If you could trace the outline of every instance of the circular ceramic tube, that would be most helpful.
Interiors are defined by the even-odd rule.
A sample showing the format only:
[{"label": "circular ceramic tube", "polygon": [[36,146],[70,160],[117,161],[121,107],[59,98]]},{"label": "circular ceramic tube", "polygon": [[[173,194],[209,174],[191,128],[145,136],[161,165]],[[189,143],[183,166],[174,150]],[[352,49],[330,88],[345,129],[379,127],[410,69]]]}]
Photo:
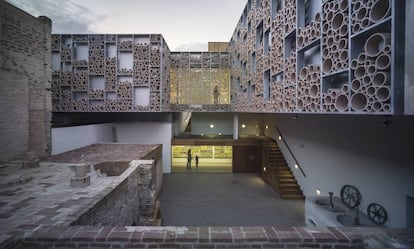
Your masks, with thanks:
[{"label": "circular ceramic tube", "polygon": [[362,83],[365,85],[367,85],[371,84],[371,77],[369,75],[365,75],[362,79]]},{"label": "circular ceramic tube", "polygon": [[387,112],[391,111],[391,105],[388,103],[384,103],[383,105],[383,109],[386,113]]},{"label": "circular ceramic tube", "polygon": [[324,101],[324,103],[328,104],[332,103],[332,99],[330,95],[326,95]]},{"label": "circular ceramic tube", "polygon": [[368,12],[366,8],[364,7],[361,8],[360,7],[356,13],[356,19],[360,21],[366,17],[368,16]]},{"label": "circular ceramic tube", "polygon": [[365,76],[366,70],[365,71],[365,66],[359,66],[355,69],[354,74],[357,79],[360,79]]},{"label": "circular ceramic tube", "polygon": [[360,31],[361,30],[360,26],[360,22],[356,22],[356,23],[352,25],[352,33],[356,33]]},{"label": "circular ceramic tube", "polygon": [[372,35],[366,40],[366,42],[364,48],[366,54],[370,57],[375,57],[377,56],[383,51],[384,47],[390,44],[390,33],[376,33]]},{"label": "circular ceramic tube", "polygon": [[303,102],[300,98],[297,102],[297,106],[298,110],[303,110]]},{"label": "circular ceramic tube", "polygon": [[305,80],[307,75],[308,75],[308,69],[307,67],[303,67],[300,72],[300,78],[301,80]]},{"label": "circular ceramic tube", "polygon": [[377,101],[375,101],[372,105],[372,109],[374,112],[378,112],[382,111],[383,107],[383,104],[381,102]]},{"label": "circular ceramic tube", "polygon": [[372,112],[373,108],[372,109],[372,104],[367,104],[366,109],[365,107],[365,111],[370,112]]},{"label": "circular ceramic tube", "polygon": [[337,96],[341,93],[341,89],[337,88],[330,88],[332,89],[328,89],[328,93],[330,94],[332,99],[336,99]]},{"label": "circular ceramic tube", "polygon": [[389,85],[390,79],[390,74],[386,72],[379,71],[374,74],[373,73],[372,80],[373,85],[378,87],[379,86]]},{"label": "circular ceramic tube", "polygon": [[341,0],[339,3],[339,10],[343,12],[346,12],[348,9],[348,0]]},{"label": "circular ceramic tube", "polygon": [[357,59],[353,59],[351,62],[351,69],[354,70],[359,66],[358,60]]},{"label": "circular ceramic tube", "polygon": [[349,101],[347,96],[344,94],[340,94],[339,96],[338,94],[336,101],[335,106],[338,111],[346,111],[348,108]]},{"label": "circular ceramic tube", "polygon": [[366,89],[366,95],[370,97],[375,96],[375,94],[376,90],[374,86],[370,85],[372,86],[367,86]]},{"label": "circular ceramic tube", "polygon": [[390,98],[390,88],[387,86],[384,86],[377,88],[375,92],[375,96],[377,100],[384,102],[389,100]]},{"label": "circular ceramic tube", "polygon": [[333,18],[331,23],[333,31],[334,30],[338,30],[340,28],[344,21],[344,14],[340,12],[339,12],[335,14]]},{"label": "circular ceramic tube", "polygon": [[340,52],[339,59],[339,60],[344,61],[348,61],[348,52],[347,50],[343,50]]},{"label": "circular ceramic tube", "polygon": [[319,86],[315,84],[311,86],[309,90],[310,97],[314,98],[318,96],[319,92]]},{"label": "circular ceramic tube", "polygon": [[348,41],[347,43],[347,39],[343,38],[339,40],[338,43],[338,48],[342,50],[342,49],[346,49]]},{"label": "circular ceramic tube", "polygon": [[370,23],[371,23],[369,18],[365,18],[361,20],[360,25],[362,29],[364,29],[370,25]]},{"label": "circular ceramic tube", "polygon": [[360,2],[358,1],[354,1],[353,6],[353,12],[356,12],[362,7]]},{"label": "circular ceramic tube", "polygon": [[375,66],[376,66],[378,70],[388,70],[391,64],[391,56],[389,54],[385,54],[383,53],[378,56],[375,61]]},{"label": "circular ceramic tube", "polygon": [[351,86],[351,90],[354,92],[359,92],[361,88],[361,84],[360,80],[356,79],[354,79],[353,81],[352,79]]},{"label": "circular ceramic tube", "polygon": [[388,0],[377,0],[373,5],[370,10],[369,16],[371,21],[373,22],[377,22],[383,19],[389,15],[390,11],[390,1]]},{"label": "circular ceramic tube", "polygon": [[341,36],[346,36],[348,33],[348,27],[347,23],[345,23],[340,27],[340,31],[339,29]]},{"label": "circular ceramic tube", "polygon": [[362,93],[357,93],[353,95],[352,94],[351,101],[351,105],[352,109],[357,111],[361,111],[365,109],[367,105],[367,97]]},{"label": "circular ceramic tube", "polygon": [[392,46],[388,45],[384,47],[383,52],[387,54],[390,54],[391,52],[391,47]]},{"label": "circular ceramic tube", "polygon": [[325,59],[323,63],[322,68],[323,73],[326,73],[324,74],[331,72],[331,71],[333,67],[333,63],[332,59],[328,58],[326,59]]},{"label": "circular ceramic tube", "polygon": [[377,67],[376,69],[375,65],[370,65],[366,67],[366,71],[367,75],[374,75],[377,71]]},{"label": "circular ceramic tube", "polygon": [[359,58],[357,58],[359,63],[362,64],[366,61],[367,57],[366,53],[362,52],[364,53],[360,53],[358,57]]},{"label": "circular ceramic tube", "polygon": [[341,89],[342,93],[347,94],[349,90],[349,85],[347,84],[343,84],[345,85],[342,85]]}]

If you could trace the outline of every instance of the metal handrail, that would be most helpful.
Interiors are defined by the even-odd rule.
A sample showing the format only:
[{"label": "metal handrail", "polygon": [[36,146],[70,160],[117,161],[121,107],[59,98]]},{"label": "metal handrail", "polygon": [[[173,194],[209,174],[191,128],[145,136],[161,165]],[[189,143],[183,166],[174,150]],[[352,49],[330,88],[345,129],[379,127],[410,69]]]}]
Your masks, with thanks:
[{"label": "metal handrail", "polygon": [[307,177],[305,173],[300,165],[298,161],[294,155],[288,144],[282,135],[279,129],[276,124],[274,126],[277,132],[281,139],[284,143],[289,152],[294,160],[296,165],[297,165],[299,169],[305,178],[306,177]]}]

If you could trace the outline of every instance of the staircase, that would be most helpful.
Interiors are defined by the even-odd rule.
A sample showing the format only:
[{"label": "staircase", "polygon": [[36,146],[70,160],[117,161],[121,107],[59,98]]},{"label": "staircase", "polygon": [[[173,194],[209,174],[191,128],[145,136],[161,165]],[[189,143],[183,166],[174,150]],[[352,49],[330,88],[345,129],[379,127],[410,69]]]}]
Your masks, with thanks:
[{"label": "staircase", "polygon": [[262,170],[262,175],[266,182],[279,194],[282,199],[304,199],[304,196],[296,180],[284,158],[284,157],[279,148],[274,140],[270,140],[263,142],[263,159],[266,171]]}]

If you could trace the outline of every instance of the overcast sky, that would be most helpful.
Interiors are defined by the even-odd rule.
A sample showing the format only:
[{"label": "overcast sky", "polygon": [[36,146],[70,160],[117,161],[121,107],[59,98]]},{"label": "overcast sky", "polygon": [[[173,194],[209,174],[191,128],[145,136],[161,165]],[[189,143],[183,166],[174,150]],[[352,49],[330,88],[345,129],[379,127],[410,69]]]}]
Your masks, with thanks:
[{"label": "overcast sky", "polygon": [[52,19],[53,24],[52,33],[109,33],[128,34],[161,33],[172,51],[200,51],[207,50],[207,41],[223,41],[228,42],[241,15],[247,0],[6,0],[12,4],[35,16],[44,15]]}]

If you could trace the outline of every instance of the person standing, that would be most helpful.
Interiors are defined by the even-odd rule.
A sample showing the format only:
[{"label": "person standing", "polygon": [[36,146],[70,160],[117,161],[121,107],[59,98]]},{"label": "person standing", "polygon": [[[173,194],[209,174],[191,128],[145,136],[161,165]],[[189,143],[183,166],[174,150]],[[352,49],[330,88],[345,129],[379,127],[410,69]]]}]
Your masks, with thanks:
[{"label": "person standing", "polygon": [[219,102],[219,98],[220,92],[219,94],[218,86],[216,85],[213,90],[213,92],[214,104],[218,104]]},{"label": "person standing", "polygon": [[199,158],[197,154],[195,157],[196,168],[198,168]]},{"label": "person standing", "polygon": [[189,148],[187,155],[187,169],[190,169],[191,171],[191,162],[192,158],[191,151]]}]

